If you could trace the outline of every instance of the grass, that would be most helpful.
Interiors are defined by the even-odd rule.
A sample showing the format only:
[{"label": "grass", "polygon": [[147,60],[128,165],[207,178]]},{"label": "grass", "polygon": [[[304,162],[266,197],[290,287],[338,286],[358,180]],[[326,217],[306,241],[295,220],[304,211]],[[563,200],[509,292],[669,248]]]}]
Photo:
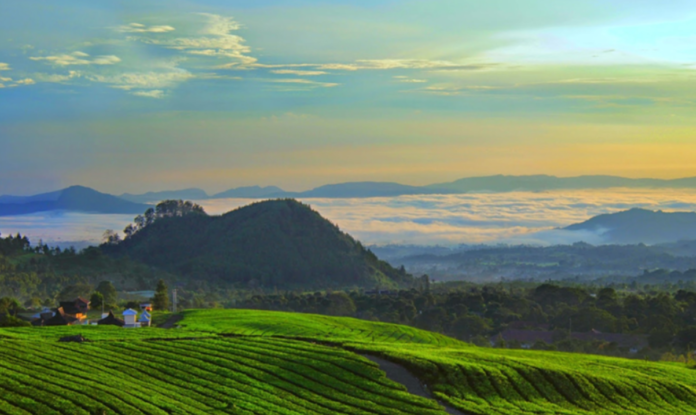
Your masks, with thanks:
[{"label": "grass", "polygon": [[169,330],[153,327],[126,329],[115,326],[100,326],[86,325],[84,326],[63,326],[41,327],[0,328],[0,340],[16,340],[43,341],[54,342],[63,337],[81,334],[90,341],[114,341],[137,340],[160,339],[171,339],[197,337],[211,337],[216,335],[212,333],[198,332],[191,332],[179,330]]},{"label": "grass", "polygon": [[433,401],[411,395],[401,386],[389,380],[372,362],[343,350],[280,339],[233,338],[150,342],[136,341],[102,342],[76,344],[54,343],[49,346],[40,342],[4,341],[0,346],[0,411],[13,414],[89,414],[102,412],[124,414],[200,414],[221,413],[244,414],[329,414],[343,413],[366,414],[443,414],[441,408]]},{"label": "grass", "polygon": [[[122,329],[114,327],[64,327],[0,329],[0,414],[118,413],[123,414],[191,414],[214,413],[257,414],[445,414],[438,402],[412,395],[388,379],[380,369],[360,354],[377,355],[405,366],[423,382],[437,399],[468,414],[696,414],[696,371],[682,365],[563,353],[478,348],[441,335],[397,325],[315,315],[243,310],[193,310],[184,312],[179,329]],[[93,342],[81,344],[57,343],[57,337],[80,333]]]},{"label": "grass", "polygon": [[683,366],[668,365],[660,363],[565,353],[487,349],[474,347],[460,348],[444,348],[422,345],[401,346],[396,344],[368,345],[358,343],[347,347],[360,352],[376,354],[405,366],[429,386],[434,395],[454,407],[472,414],[646,414],[696,414],[696,372]]},{"label": "grass", "polygon": [[476,414],[557,414],[627,414],[696,413],[696,371],[681,366],[650,362],[575,354],[478,348],[448,337],[408,327],[390,324],[369,322],[347,318],[337,318],[313,315],[243,310],[193,310],[184,313],[184,319],[179,323],[185,328],[191,330],[248,336],[273,336],[339,343],[347,349],[380,356],[404,365],[421,379],[439,399],[460,410]]}]

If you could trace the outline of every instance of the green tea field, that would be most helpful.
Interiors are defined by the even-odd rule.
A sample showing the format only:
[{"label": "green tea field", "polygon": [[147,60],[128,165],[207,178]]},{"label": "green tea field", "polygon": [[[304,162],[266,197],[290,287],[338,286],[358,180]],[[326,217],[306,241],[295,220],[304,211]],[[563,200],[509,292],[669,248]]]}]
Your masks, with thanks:
[{"label": "green tea field", "polygon": [[[194,310],[185,312],[176,329],[127,329],[96,327],[32,328],[3,329],[0,334],[0,414],[446,414],[696,414],[696,371],[679,364],[657,363],[573,354],[478,348],[438,334],[396,325],[313,315],[241,310]],[[369,358],[377,357],[396,364],[414,374],[428,392],[427,398],[413,394]],[[60,343],[58,337],[79,333],[90,341],[82,343]]]}]

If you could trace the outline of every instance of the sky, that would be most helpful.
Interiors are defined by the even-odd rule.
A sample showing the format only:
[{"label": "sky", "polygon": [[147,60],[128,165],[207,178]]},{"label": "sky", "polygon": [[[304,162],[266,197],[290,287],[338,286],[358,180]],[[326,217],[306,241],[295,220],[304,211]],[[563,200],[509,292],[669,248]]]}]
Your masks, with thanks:
[{"label": "sky", "polygon": [[669,178],[696,176],[696,6],[692,0],[553,0],[331,0],[205,0],[145,0],[97,2],[90,0],[25,0],[0,2],[0,194],[30,194],[78,184],[114,194],[198,187],[212,193],[245,185],[276,185],[288,190],[305,190],[322,184],[352,181],[390,181],[419,185],[489,174],[552,174],[562,176],[593,174]]}]

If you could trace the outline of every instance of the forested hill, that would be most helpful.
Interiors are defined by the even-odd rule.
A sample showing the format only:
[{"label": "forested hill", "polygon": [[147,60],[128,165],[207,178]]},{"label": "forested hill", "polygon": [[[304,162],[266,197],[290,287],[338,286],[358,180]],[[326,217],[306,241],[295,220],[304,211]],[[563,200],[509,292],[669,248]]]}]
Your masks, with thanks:
[{"label": "forested hill", "polygon": [[158,205],[157,211],[150,211],[149,216],[136,218],[136,227],[127,230],[128,238],[101,246],[105,253],[117,256],[127,256],[138,261],[190,278],[215,284],[233,284],[241,288],[290,289],[313,290],[331,288],[364,287],[368,288],[410,285],[412,277],[380,260],[375,255],[308,206],[291,199],[257,202],[220,216],[208,216],[200,210],[187,209],[186,214],[180,214],[173,203],[173,213]]}]

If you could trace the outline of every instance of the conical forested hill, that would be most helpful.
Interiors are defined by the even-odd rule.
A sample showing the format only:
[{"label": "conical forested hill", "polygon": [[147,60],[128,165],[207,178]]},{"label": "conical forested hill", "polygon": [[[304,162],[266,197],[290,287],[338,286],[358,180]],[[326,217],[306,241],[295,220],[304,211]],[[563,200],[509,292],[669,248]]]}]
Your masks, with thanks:
[{"label": "conical forested hill", "polygon": [[190,278],[213,283],[228,283],[252,288],[315,289],[346,287],[391,287],[410,284],[411,277],[382,261],[347,234],[306,205],[291,199],[260,202],[237,209],[221,216],[211,216],[201,213],[195,213],[171,217],[158,217],[123,241],[115,245],[106,245],[102,247],[106,253],[119,256],[127,256],[147,264]]}]

